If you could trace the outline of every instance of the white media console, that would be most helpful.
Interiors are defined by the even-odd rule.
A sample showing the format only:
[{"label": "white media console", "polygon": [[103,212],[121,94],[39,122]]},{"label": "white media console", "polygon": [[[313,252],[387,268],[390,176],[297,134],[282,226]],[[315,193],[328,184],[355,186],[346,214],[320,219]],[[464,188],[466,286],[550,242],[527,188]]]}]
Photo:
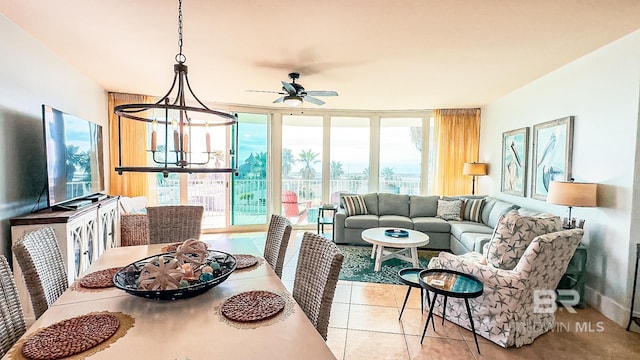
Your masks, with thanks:
[{"label": "white media console", "polygon": [[[74,210],[55,210],[50,208],[31,214],[10,219],[12,244],[22,237],[24,233],[40,228],[50,226],[55,232],[67,272],[69,286],[107,249],[119,246],[120,234],[119,197],[109,197]],[[14,256],[13,261],[13,269],[26,321],[31,321],[35,318],[21,270]]]}]

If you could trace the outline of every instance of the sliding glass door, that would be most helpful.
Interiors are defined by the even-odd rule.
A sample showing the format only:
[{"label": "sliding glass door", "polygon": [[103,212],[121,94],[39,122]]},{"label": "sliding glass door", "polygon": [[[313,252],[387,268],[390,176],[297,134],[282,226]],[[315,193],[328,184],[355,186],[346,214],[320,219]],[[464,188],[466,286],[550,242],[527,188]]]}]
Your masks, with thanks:
[{"label": "sliding glass door", "polygon": [[231,210],[231,225],[258,225],[267,223],[267,215],[268,193],[267,182],[270,166],[269,162],[267,137],[268,133],[268,116],[263,114],[238,113],[239,124],[238,129],[239,134],[238,159],[238,176],[233,176],[232,183]]},{"label": "sliding glass door", "polygon": [[308,224],[317,222],[317,206],[322,203],[322,188],[323,116],[318,116],[287,115],[282,118],[282,213],[294,224]]},{"label": "sliding glass door", "polygon": [[[149,194],[155,194],[157,205],[177,205],[181,204],[200,205],[204,206],[203,229],[218,229],[227,228],[233,225],[266,224],[267,190],[267,114],[239,113],[238,118],[238,130],[240,135],[238,139],[238,175],[223,173],[170,174],[166,179],[160,174],[156,175]],[[214,168],[226,167],[231,160],[230,153],[236,137],[229,127],[212,127],[205,130],[209,135],[209,146],[213,154],[209,163],[203,166]],[[196,159],[197,156],[203,157],[208,144],[204,133],[191,138],[192,161],[206,162],[206,158]]]}]

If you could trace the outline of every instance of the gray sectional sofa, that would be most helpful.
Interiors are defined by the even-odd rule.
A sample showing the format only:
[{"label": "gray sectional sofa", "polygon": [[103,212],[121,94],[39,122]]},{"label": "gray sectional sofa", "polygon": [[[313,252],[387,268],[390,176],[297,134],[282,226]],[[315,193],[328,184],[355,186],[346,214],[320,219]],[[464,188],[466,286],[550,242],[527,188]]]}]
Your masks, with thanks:
[{"label": "gray sectional sofa", "polygon": [[340,208],[335,216],[334,231],[334,239],[337,244],[368,244],[361,239],[361,234],[365,229],[377,227],[402,228],[417,230],[426,233],[430,238],[430,242],[425,248],[441,250],[450,250],[456,254],[463,254],[471,251],[482,252],[482,248],[490,239],[499,218],[507,212],[513,209],[519,209],[519,206],[487,196],[474,196],[446,197],[447,200],[462,198],[484,198],[481,213],[481,222],[475,222],[466,220],[456,221],[447,221],[437,217],[438,200],[442,197],[434,196],[402,195],[387,193],[371,193],[362,195],[367,209],[368,214],[347,216],[344,209]]}]

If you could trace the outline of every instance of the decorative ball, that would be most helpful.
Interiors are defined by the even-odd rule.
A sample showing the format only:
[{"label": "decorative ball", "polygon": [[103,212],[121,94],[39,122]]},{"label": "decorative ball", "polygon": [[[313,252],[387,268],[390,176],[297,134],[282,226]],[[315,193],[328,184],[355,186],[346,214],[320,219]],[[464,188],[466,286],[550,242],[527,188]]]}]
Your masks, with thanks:
[{"label": "decorative ball", "polygon": [[203,282],[207,282],[214,279],[214,275],[211,273],[202,273],[199,278],[200,281]]},{"label": "decorative ball", "polygon": [[211,263],[210,266],[212,269],[213,270],[218,270],[220,269],[220,265],[216,262],[215,261]]},{"label": "decorative ball", "polygon": [[213,268],[210,266],[207,266],[203,267],[201,271],[203,272],[201,273],[213,273]]},{"label": "decorative ball", "polygon": [[183,279],[183,280],[180,281],[179,286],[180,288],[184,288],[188,286],[189,286],[189,282],[188,281]]}]

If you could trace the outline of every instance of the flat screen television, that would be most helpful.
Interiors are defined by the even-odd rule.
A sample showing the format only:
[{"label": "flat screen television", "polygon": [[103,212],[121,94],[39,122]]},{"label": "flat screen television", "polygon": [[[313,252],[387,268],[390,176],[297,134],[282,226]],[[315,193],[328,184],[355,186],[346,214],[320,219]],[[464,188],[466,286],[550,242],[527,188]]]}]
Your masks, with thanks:
[{"label": "flat screen television", "polygon": [[97,124],[60,111],[49,106],[42,105],[47,174],[48,206],[62,205],[97,193],[104,192],[104,177],[103,154],[102,127]]}]

